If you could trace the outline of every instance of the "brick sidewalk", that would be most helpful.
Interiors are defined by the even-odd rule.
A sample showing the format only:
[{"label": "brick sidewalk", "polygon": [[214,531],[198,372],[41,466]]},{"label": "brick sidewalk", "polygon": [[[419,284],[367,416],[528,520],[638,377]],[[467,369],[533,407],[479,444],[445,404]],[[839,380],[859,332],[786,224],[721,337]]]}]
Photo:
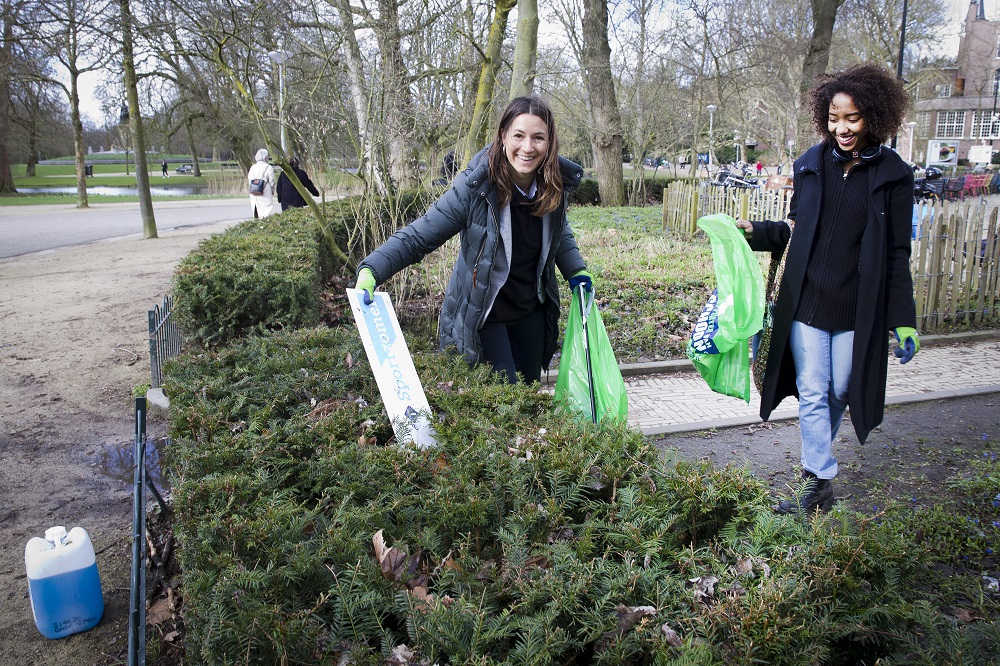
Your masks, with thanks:
[{"label": "brick sidewalk", "polygon": [[[702,378],[694,371],[667,374],[653,374],[626,378],[629,397],[629,422],[646,434],[653,435],[759,423],[759,397],[753,389],[749,406],[739,399],[712,392]],[[940,338],[933,344],[926,344],[908,365],[901,365],[893,356],[890,360],[887,381],[887,404],[915,402],[982,393],[1000,392],[1000,339],[995,338],[969,342],[947,344],[946,338]],[[797,400],[788,397],[771,413],[771,420],[797,418]]]}]

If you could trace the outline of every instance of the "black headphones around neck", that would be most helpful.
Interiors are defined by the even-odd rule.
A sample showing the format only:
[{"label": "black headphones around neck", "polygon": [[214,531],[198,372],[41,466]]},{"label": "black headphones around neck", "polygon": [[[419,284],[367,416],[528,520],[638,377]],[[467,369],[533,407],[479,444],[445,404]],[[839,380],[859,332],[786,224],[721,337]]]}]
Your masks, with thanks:
[{"label": "black headphones around neck", "polygon": [[855,159],[859,159],[863,162],[870,162],[876,160],[881,157],[882,151],[882,144],[877,145],[864,148],[860,151],[853,151],[849,153],[841,150],[838,145],[832,145],[832,153],[835,160],[841,163],[848,163]]}]

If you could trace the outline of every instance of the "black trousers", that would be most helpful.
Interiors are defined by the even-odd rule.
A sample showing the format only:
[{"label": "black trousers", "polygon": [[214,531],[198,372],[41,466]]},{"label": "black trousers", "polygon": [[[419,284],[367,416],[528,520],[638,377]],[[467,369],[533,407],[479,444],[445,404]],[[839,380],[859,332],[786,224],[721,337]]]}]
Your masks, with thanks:
[{"label": "black trousers", "polygon": [[505,375],[508,383],[513,384],[518,382],[517,372],[521,374],[526,382],[539,383],[541,374],[541,366],[544,343],[544,315],[542,307],[538,306],[530,314],[518,321],[506,324],[488,323],[479,330],[484,360],[489,363],[495,371]]}]

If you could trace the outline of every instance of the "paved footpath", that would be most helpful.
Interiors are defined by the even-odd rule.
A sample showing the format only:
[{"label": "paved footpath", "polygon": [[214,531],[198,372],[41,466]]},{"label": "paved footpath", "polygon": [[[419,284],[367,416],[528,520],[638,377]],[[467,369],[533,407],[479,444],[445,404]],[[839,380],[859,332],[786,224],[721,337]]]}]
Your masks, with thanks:
[{"label": "paved footpath", "polygon": [[[653,435],[759,423],[759,395],[752,389],[750,405],[739,399],[712,392],[687,361],[674,361],[667,364],[650,364],[643,366],[623,366],[629,398],[629,422],[646,434]],[[1000,392],[1000,331],[992,331],[985,334],[923,337],[920,352],[907,364],[902,366],[894,356],[890,358],[887,381],[887,404],[927,401],[983,393]],[[771,415],[771,420],[797,418],[797,400],[787,397]]]}]

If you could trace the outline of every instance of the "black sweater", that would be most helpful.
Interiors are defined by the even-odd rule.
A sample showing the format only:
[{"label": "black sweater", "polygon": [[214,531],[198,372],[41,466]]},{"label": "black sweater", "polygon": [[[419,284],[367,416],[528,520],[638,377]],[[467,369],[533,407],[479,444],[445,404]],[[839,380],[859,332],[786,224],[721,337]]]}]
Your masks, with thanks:
[{"label": "black sweater", "polygon": [[823,161],[824,195],[814,243],[807,266],[801,296],[794,319],[813,327],[828,330],[853,330],[858,299],[861,243],[868,217],[868,165],[863,162],[853,166],[845,178],[841,164],[834,160],[831,151],[826,150]]}]

